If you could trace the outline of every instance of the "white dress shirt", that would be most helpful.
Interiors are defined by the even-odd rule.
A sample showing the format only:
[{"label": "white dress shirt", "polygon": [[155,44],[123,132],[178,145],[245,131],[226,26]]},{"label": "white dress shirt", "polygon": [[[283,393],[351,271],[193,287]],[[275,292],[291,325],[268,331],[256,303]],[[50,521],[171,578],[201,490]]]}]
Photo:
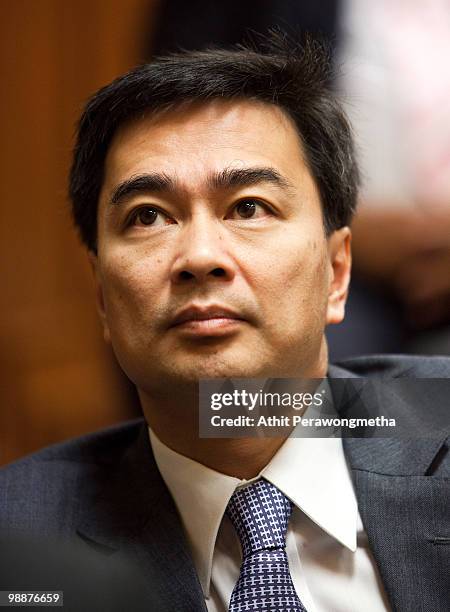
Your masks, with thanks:
[{"label": "white dress shirt", "polygon": [[358,511],[356,499],[340,438],[288,438],[257,478],[247,481],[217,472],[168,448],[149,430],[151,443],[159,470],[172,495],[181,517],[209,612],[227,612],[232,591],[238,579],[242,559],[239,539],[228,517],[224,516],[226,507],[236,488],[253,481],[262,476],[276,486],[293,502],[294,506],[288,528],[286,549],[291,573],[296,591],[308,612],[382,612],[390,609],[374,560],[368,547],[367,540]]}]

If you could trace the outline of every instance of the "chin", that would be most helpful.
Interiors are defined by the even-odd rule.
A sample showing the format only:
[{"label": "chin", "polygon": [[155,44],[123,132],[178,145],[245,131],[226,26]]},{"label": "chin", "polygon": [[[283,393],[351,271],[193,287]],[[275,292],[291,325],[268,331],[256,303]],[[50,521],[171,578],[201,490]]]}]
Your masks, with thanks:
[{"label": "chin", "polygon": [[266,369],[256,364],[250,364],[236,360],[229,360],[217,356],[214,358],[210,358],[206,360],[196,359],[192,359],[189,364],[181,364],[173,370],[174,363],[172,366],[171,378],[177,379],[181,382],[196,382],[202,379],[225,378],[254,378],[263,377]]}]

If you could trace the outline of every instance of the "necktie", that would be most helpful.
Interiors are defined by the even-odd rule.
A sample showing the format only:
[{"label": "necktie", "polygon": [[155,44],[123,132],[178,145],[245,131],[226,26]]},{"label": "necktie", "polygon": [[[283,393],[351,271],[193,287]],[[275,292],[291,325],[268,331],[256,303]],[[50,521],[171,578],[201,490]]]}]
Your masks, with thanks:
[{"label": "necktie", "polygon": [[292,509],[291,503],[280,490],[266,480],[261,479],[251,485],[235,491],[227,507],[226,512],[233,524],[241,541],[243,560],[238,581],[231,595],[229,612],[307,612],[296,593],[290,573],[285,549],[287,525]]}]

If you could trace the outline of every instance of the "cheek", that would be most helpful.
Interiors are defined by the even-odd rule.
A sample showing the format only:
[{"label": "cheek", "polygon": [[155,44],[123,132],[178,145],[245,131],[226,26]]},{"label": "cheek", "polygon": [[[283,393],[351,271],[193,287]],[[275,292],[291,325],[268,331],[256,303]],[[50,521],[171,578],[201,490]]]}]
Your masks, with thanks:
[{"label": "cheek", "polygon": [[108,322],[113,326],[129,318],[132,325],[133,320],[147,318],[151,315],[155,307],[156,296],[160,293],[160,279],[162,275],[162,260],[150,259],[143,257],[130,257],[122,255],[108,258],[102,267],[102,282],[104,289],[105,309]]},{"label": "cheek", "polygon": [[297,233],[277,242],[271,249],[267,249],[254,276],[254,286],[258,294],[263,291],[267,298],[267,303],[275,305],[284,304],[290,310],[298,307],[299,303],[317,303],[319,296],[327,295],[326,273],[327,269],[327,251],[324,239],[299,238]]},{"label": "cheek", "polygon": [[326,250],[323,245],[313,240],[308,240],[305,246],[297,251],[292,258],[292,265],[289,271],[289,282],[300,291],[316,296],[325,290],[326,282]]}]

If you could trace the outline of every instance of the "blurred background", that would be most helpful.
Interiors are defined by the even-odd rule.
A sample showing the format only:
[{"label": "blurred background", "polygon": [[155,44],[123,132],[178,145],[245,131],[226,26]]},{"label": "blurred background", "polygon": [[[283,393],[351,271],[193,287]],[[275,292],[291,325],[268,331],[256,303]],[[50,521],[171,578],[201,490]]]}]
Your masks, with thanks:
[{"label": "blurred background", "polygon": [[120,371],[109,347],[104,344],[95,308],[93,285],[86,255],[72,227],[66,190],[74,126],[87,96],[119,74],[152,56],[179,48],[200,48],[212,44],[227,45],[242,41],[249,29],[261,33],[276,25],[295,37],[308,30],[329,40],[341,74],[334,83],[354,124],[363,176],[360,210],[354,224],[355,275],[345,324],[328,329],[332,359],[372,352],[406,352],[450,355],[450,47],[450,3],[446,0],[324,0],[318,1],[276,0],[216,1],[194,0],[0,0],[1,149],[0,216],[3,279],[1,295],[0,465],[46,445],[140,415],[133,387]]}]

